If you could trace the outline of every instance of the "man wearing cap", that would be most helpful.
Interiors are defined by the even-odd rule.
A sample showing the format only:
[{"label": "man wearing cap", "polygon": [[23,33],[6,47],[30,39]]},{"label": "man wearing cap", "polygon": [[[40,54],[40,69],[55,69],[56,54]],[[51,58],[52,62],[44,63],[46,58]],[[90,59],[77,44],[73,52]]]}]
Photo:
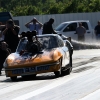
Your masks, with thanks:
[{"label": "man wearing cap", "polygon": [[39,36],[41,34],[39,33],[41,29],[41,27],[44,25],[40,22],[34,17],[31,21],[25,24],[26,27],[29,28],[30,31],[32,31],[36,30]]}]

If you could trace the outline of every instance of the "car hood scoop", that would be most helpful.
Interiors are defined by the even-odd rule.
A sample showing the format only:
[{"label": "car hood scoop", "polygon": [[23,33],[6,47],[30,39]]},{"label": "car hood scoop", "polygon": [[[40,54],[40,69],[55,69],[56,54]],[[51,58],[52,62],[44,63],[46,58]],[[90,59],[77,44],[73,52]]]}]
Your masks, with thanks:
[{"label": "car hood scoop", "polygon": [[[53,61],[53,54],[55,49],[51,49],[53,50],[44,50],[41,52],[35,54],[27,53],[26,53],[22,55],[18,54],[20,55],[17,54],[17,57],[15,53],[15,55],[13,53],[13,56],[15,56],[13,60],[12,62],[10,61],[11,62],[8,61],[8,62],[10,66],[16,66],[14,65],[19,66],[20,65],[24,66],[27,65],[25,66],[29,65],[33,65],[45,63],[49,62],[49,63]],[[9,60],[11,59],[7,59]]]}]

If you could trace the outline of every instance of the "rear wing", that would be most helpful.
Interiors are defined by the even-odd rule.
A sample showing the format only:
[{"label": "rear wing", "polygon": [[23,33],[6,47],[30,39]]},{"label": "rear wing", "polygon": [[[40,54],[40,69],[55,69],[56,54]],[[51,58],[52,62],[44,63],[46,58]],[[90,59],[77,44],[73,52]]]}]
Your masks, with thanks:
[{"label": "rear wing", "polygon": [[17,24],[19,27],[19,21],[18,20],[13,20],[13,18],[11,13],[9,12],[0,12],[0,22],[2,22],[2,24],[5,24],[8,19],[12,19],[14,22],[16,26]]}]

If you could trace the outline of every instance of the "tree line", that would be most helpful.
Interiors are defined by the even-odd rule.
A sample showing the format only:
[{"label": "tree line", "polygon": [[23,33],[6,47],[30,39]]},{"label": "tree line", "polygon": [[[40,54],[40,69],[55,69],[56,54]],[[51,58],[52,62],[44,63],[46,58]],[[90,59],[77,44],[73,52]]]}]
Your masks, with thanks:
[{"label": "tree line", "polygon": [[15,16],[20,16],[35,15],[51,14],[57,14],[72,13],[88,12],[99,12],[100,10],[100,0],[0,0],[0,12],[3,12],[8,11],[12,13],[14,17]]}]

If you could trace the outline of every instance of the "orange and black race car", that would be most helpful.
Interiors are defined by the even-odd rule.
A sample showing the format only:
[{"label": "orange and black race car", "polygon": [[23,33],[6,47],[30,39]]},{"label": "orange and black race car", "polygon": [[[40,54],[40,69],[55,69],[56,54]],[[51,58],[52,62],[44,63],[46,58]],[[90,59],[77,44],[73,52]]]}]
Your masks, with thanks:
[{"label": "orange and black race car", "polygon": [[61,75],[62,74],[70,74],[70,73],[72,69],[72,62],[73,46],[72,46],[70,41],[65,38],[64,37],[64,41],[61,36],[57,34],[48,34],[44,35],[34,36],[33,37],[32,39],[28,39],[31,37],[25,36],[21,38],[20,41],[15,53],[11,53],[6,59],[4,63],[5,73],[6,73],[6,77],[10,77],[12,81],[17,79],[17,76],[28,76],[33,75],[33,77],[37,75],[37,74],[50,72],[54,72],[55,76],[57,77]]}]

